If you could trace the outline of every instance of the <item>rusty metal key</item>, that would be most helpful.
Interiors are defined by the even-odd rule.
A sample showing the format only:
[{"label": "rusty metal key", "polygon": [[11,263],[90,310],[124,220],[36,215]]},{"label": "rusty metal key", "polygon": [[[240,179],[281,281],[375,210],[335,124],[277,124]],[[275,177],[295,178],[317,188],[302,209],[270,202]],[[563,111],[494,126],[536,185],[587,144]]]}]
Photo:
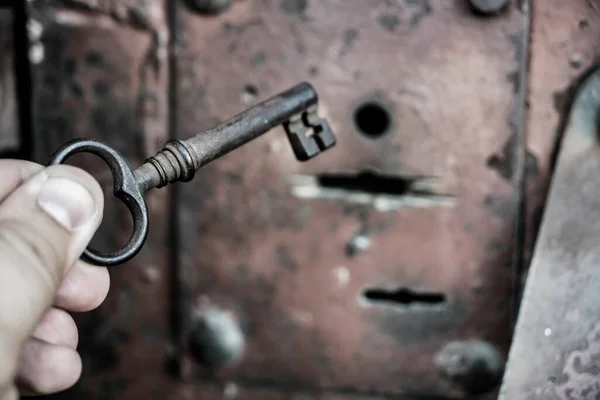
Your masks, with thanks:
[{"label": "rusty metal key", "polygon": [[336,139],[327,120],[318,116],[318,95],[309,83],[302,83],[248,109],[211,129],[201,132],[186,140],[171,140],[166,143],[163,149],[134,170],[128,164],[123,156],[114,149],[99,141],[85,138],[76,139],[65,144],[54,153],[50,161],[51,165],[60,164],[73,154],[88,152],[101,157],[108,165],[113,175],[113,194],[125,203],[132,215],[134,226],[132,234],[127,244],[122,249],[104,254],[87,247],[82,256],[83,259],[95,265],[112,266],[121,264],[133,258],[142,248],[146,240],[149,227],[149,216],[143,193],[154,188],[160,188],[177,181],[184,182],[191,181],[198,169],[278,126],[283,124],[296,158],[300,161],[307,161],[335,145]]}]

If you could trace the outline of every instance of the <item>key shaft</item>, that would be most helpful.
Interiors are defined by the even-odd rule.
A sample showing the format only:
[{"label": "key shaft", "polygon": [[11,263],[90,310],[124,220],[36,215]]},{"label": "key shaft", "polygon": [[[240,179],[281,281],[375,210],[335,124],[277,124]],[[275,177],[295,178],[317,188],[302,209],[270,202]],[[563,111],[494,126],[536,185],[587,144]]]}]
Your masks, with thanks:
[{"label": "key shaft", "polygon": [[[318,101],[317,93],[309,83],[302,83],[246,110],[209,130],[201,132],[186,140],[174,140],[167,142],[164,148],[156,155],[150,158],[133,173],[142,191],[161,187],[176,181],[190,181],[198,169],[278,126],[284,124],[290,139],[305,132],[295,133],[290,130],[291,121],[297,120],[310,122],[309,114],[315,114]],[[315,151],[308,157],[302,155],[306,150],[302,141],[298,144],[292,143],[297,158],[303,161],[334,145],[336,140],[327,125],[324,133],[328,135],[328,145]],[[312,145],[323,142],[314,137]],[[312,138],[304,137],[305,142]]]},{"label": "key shaft", "polygon": [[144,192],[153,188],[159,188],[176,181],[190,181],[199,168],[243,145],[279,125],[283,125],[296,157],[300,161],[306,161],[335,145],[336,139],[326,119],[319,117],[317,110],[318,97],[312,86],[307,83],[302,83],[245,111],[207,131],[201,132],[186,140],[172,140],[166,143],[163,149],[154,156],[145,161],[140,167],[133,171],[123,156],[109,146],[96,140],[87,138],[77,139],[66,143],[53,154],[50,164],[59,164],[75,153],[90,152],[102,158],[108,165],[113,175],[113,194],[125,203],[132,215],[134,228],[130,240],[121,250],[104,253],[88,248],[83,253],[83,259],[93,264],[109,266],[121,264],[133,258],[141,249],[147,237],[149,226],[149,213],[144,197]]}]

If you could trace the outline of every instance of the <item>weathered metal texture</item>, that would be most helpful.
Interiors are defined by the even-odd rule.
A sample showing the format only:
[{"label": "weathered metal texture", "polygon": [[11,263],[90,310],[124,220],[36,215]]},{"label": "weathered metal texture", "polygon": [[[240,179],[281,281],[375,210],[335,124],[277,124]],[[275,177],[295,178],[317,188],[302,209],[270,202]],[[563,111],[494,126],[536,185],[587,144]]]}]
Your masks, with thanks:
[{"label": "weathered metal texture", "polygon": [[600,51],[600,44],[597,39],[600,34],[600,8],[596,1],[576,0],[565,2],[559,0],[537,1],[533,8],[528,104],[527,144],[528,148],[526,197],[527,201],[527,229],[528,235],[526,243],[525,265],[529,265],[546,199],[554,160],[564,126],[567,110],[573,96],[573,91],[593,63],[597,62]]},{"label": "weathered metal texture", "polygon": [[[443,2],[426,1],[252,0],[236,2],[218,16],[199,16],[183,1],[175,3],[180,12],[170,20],[176,46],[170,54],[174,70],[167,65],[167,18],[162,1],[31,1],[32,17],[42,28],[40,38],[31,40],[42,58],[34,58],[36,158],[43,162],[61,143],[74,137],[91,136],[116,147],[134,166],[160,149],[168,134],[184,139],[299,81],[310,80],[320,94],[324,113],[339,136],[338,149],[301,167],[282,143],[287,138],[280,128],[204,168],[191,183],[175,185],[176,201],[170,209],[166,189],[149,196],[151,221],[166,228],[155,232],[135,260],[112,272],[113,285],[105,306],[79,319],[84,370],[83,380],[60,398],[189,398],[308,399],[467,398],[466,393],[436,370],[449,343],[480,338],[505,352],[509,345],[512,286],[513,224],[517,222],[520,181],[524,170],[518,156],[523,151],[523,118],[528,10],[511,3],[506,11],[490,19],[474,16],[467,1]],[[226,311],[239,325],[244,340],[216,343],[224,364],[240,359],[221,372],[201,366],[188,342],[213,336],[198,333],[199,322],[212,311]],[[94,245],[110,250],[127,241],[130,231],[123,213],[110,212],[111,203]],[[112,202],[110,175],[101,163],[76,157],[78,162],[99,178]],[[369,168],[376,172],[365,180],[352,175]],[[178,375],[171,376],[166,360],[178,367]],[[167,113],[167,73],[172,84]],[[441,363],[445,374],[460,366]],[[495,398],[494,390],[479,398]]]},{"label": "weathered metal texture", "polygon": [[[39,30],[39,35],[30,39],[37,56],[31,59],[33,78],[33,118],[35,160],[47,164],[51,153],[68,140],[84,136],[100,140],[117,149],[131,165],[139,165],[149,156],[155,154],[168,139],[168,61],[157,37],[167,29],[163,2],[144,1],[134,2],[102,2],[102,6],[114,6],[116,10],[92,7],[100,2],[91,2],[87,9],[79,2],[59,2],[29,1],[31,21]],[[145,380],[163,383],[167,376],[163,368],[169,333],[169,230],[153,229],[144,248],[134,260],[111,272],[111,290],[105,303],[96,311],[75,316],[79,325],[80,339],[79,350],[83,358],[83,377],[76,387],[55,397],[69,399],[134,398],[120,395],[130,385],[143,386]],[[104,250],[118,248],[128,239],[131,231],[130,218],[125,208],[112,194],[112,178],[107,165],[94,155],[77,155],[72,158],[74,164],[81,166],[97,178],[105,191],[106,207],[102,224],[92,243],[94,247]],[[146,198],[153,227],[169,226],[169,188],[148,194]],[[139,17],[144,12],[155,18],[145,26],[141,18],[131,21],[124,18],[135,14]]]},{"label": "weathered metal texture", "polygon": [[18,101],[16,93],[15,57],[14,50],[15,10],[11,8],[0,8],[0,154],[5,153],[11,153],[17,151],[21,143],[19,117]]},{"label": "weathered metal texture", "polygon": [[600,225],[596,222],[600,208],[598,178],[600,171],[600,150],[598,132],[598,123],[600,115],[600,70],[597,70],[584,81],[575,98],[567,123],[549,196],[524,294],[502,392],[501,399],[520,400],[543,400],[597,399],[600,395],[600,385],[598,381],[600,347],[598,343],[600,336],[600,319],[598,315],[598,292],[600,277],[598,273]]},{"label": "weathered metal texture", "polygon": [[[284,391],[307,390],[430,396],[466,397],[465,392],[438,373],[434,357],[450,341],[481,338],[506,352],[511,330],[513,230],[518,214],[520,180],[525,169],[516,157],[523,151],[524,68],[529,14],[512,2],[506,11],[493,19],[474,16],[467,2],[401,1],[239,1],[217,17],[201,17],[182,6],[176,23],[179,136],[187,137],[298,81],[309,80],[318,90],[326,117],[339,137],[338,146],[326,156],[300,167],[293,159],[293,153],[283,145],[284,131],[279,129],[202,169],[193,182],[181,186],[178,207],[182,217],[179,269],[186,298],[180,299],[190,321],[180,337],[185,341],[194,321],[212,308],[233,313],[247,337],[241,361],[222,370],[207,369],[185,352],[181,373],[187,381],[232,381],[242,386],[266,386]],[[376,175],[364,180],[352,175],[373,168]],[[361,116],[355,124],[355,112],[362,104]]]}]

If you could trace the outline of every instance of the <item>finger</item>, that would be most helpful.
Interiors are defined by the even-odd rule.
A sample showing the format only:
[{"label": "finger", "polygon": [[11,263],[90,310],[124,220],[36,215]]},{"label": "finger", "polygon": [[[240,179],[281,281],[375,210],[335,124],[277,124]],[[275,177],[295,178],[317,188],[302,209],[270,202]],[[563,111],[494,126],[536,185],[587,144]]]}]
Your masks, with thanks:
[{"label": "finger", "polygon": [[65,390],[74,385],[80,377],[82,369],[82,361],[78,353],[73,349],[67,346],[56,345],[45,342],[38,339],[32,339],[24,346],[18,369],[18,373],[16,381],[22,395],[27,395],[48,394]]},{"label": "finger", "polygon": [[0,171],[2,171],[2,178],[0,181],[0,203],[2,203],[7,196],[30,177],[44,169],[43,166],[32,162],[20,160],[0,160]]},{"label": "finger", "polygon": [[16,220],[22,223],[32,225],[37,229],[32,232],[33,239],[40,238],[42,234],[51,234],[56,236],[49,241],[58,246],[61,250],[60,254],[54,254],[53,262],[62,267],[73,265],[88,244],[101,221],[104,198],[99,184],[87,172],[71,166],[63,165],[55,165],[47,168],[32,177],[8,196],[0,207],[0,220]]},{"label": "finger", "polygon": [[59,288],[54,303],[55,306],[59,307],[72,312],[85,312],[90,311],[98,307],[105,299],[108,293],[110,285],[110,276],[107,268],[90,265],[82,261],[77,261],[68,273]]},{"label": "finger", "polygon": [[78,331],[77,326],[71,315],[65,311],[57,308],[50,308],[44,315],[36,327],[32,335],[32,337],[46,342],[51,344],[67,346],[76,350],[78,343]]},{"label": "finger", "polygon": [[0,280],[0,352],[3,358],[0,364],[0,386],[13,378],[19,350],[30,336],[42,315],[50,308],[59,285],[69,266],[73,265],[91,239],[102,219],[103,196],[98,183],[84,171],[64,164],[47,168],[33,176],[11,193],[0,206],[0,251],[1,257]]}]

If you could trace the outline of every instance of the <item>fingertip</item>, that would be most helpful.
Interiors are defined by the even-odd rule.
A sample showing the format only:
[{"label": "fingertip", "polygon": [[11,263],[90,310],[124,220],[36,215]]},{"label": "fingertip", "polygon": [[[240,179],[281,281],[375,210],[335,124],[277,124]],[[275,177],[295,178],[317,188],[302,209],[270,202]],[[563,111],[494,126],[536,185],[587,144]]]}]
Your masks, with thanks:
[{"label": "fingertip", "polygon": [[80,260],[75,263],[59,286],[55,299],[56,306],[72,312],[85,312],[90,311],[100,306],[107,296],[110,286],[110,276],[107,267],[93,266]]},{"label": "fingertip", "polygon": [[0,182],[0,203],[16,188],[32,176],[38,173],[44,169],[44,166],[30,161],[22,160],[4,159],[6,160],[0,160],[0,169],[2,172],[2,179]]},{"label": "fingertip", "polygon": [[34,338],[39,339],[48,343],[58,345],[67,346],[76,350],[78,343],[78,329],[76,324],[70,314],[63,310],[53,307],[46,312],[36,327],[32,335]]},{"label": "fingertip", "polygon": [[23,349],[19,365],[17,377],[16,381],[22,394],[26,395],[45,394],[50,394],[65,390],[71,387],[79,380],[82,370],[82,361],[80,355],[73,349],[67,346],[56,345],[45,342],[38,339],[31,339],[26,344]]}]

